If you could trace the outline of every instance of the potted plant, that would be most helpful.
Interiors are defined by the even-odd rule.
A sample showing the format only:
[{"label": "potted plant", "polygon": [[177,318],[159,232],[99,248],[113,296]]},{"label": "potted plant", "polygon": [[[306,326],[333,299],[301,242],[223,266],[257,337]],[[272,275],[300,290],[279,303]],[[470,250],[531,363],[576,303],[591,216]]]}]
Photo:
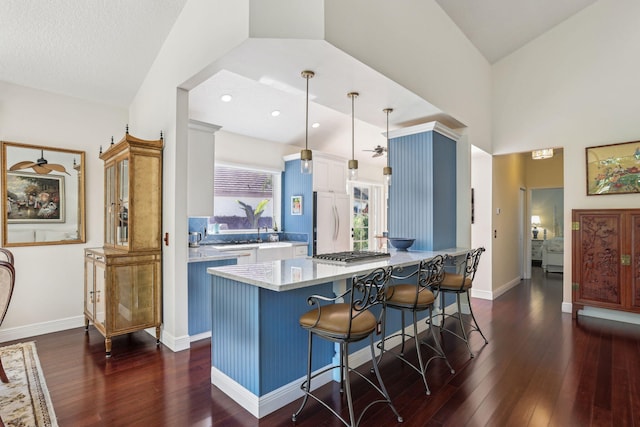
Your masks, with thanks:
[{"label": "potted plant", "polygon": [[269,201],[267,198],[259,202],[255,209],[250,205],[238,200],[237,201],[245,212],[246,217],[249,222],[250,228],[257,229],[259,226],[259,220],[264,211],[265,208]]}]

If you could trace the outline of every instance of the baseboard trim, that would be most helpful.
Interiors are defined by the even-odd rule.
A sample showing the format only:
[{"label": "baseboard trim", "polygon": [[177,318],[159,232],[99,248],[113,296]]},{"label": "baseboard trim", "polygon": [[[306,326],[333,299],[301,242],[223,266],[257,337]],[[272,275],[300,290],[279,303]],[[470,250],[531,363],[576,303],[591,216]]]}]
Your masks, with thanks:
[{"label": "baseboard trim", "polygon": [[0,342],[12,341],[60,331],[82,327],[85,325],[85,317],[82,315],[68,318],[16,327],[12,328],[3,328],[0,332]]},{"label": "baseboard trim", "polygon": [[[170,349],[174,352],[177,352],[189,349],[191,341],[189,335],[185,335],[180,337],[177,337],[169,333],[163,329],[161,332],[161,342]],[[155,336],[155,329],[151,329],[146,331]]]},{"label": "baseboard trim", "polygon": [[578,311],[578,315],[603,319],[639,325],[640,323],[640,315],[633,313],[621,311],[592,307],[585,306],[584,308]]},{"label": "baseboard trim", "polygon": [[[305,380],[304,376],[285,385],[271,392],[259,397],[213,366],[211,372],[211,383],[218,388],[255,417],[261,418],[300,398],[304,395],[300,389],[300,384]],[[367,346],[349,355],[349,367],[356,368],[370,361],[370,350]],[[337,369],[333,369],[322,374],[312,380],[312,391],[334,380],[334,370],[338,376]],[[401,343],[401,337],[397,336],[390,339],[387,343],[388,348],[393,348]],[[427,329],[426,322],[420,321],[418,327],[418,332],[421,333]],[[413,324],[405,327],[405,333],[413,332]],[[377,346],[380,340],[376,340],[373,345]],[[315,372],[319,372],[328,367],[326,366]],[[395,334],[400,333],[399,329]]]},{"label": "baseboard trim", "polygon": [[[211,369],[211,383],[222,391],[256,418],[261,418],[302,397],[303,393],[299,386],[306,377],[301,377],[263,396],[259,397],[213,366]],[[330,370],[313,379],[312,384],[312,391],[332,381],[332,375]]]},{"label": "baseboard trim", "polygon": [[561,309],[562,312],[565,313],[572,313],[572,303],[564,302],[562,302]]},{"label": "baseboard trim", "polygon": [[205,339],[210,339],[211,337],[211,331],[207,331],[199,334],[189,336],[189,339],[191,343]]},{"label": "baseboard trim", "polygon": [[516,277],[510,281],[500,287],[494,291],[493,290],[492,300],[497,298],[521,283],[521,279],[520,277]]}]

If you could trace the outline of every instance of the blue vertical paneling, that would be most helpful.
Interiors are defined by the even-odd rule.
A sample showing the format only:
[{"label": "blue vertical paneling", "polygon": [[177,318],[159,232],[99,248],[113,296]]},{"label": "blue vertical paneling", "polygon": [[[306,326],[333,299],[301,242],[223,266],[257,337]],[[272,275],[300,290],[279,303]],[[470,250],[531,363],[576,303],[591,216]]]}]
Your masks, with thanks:
[{"label": "blue vertical paneling", "polygon": [[[260,289],[260,321],[261,327],[260,348],[261,396],[303,376],[306,372],[306,368],[308,348],[308,332],[300,327],[298,320],[301,315],[312,308],[307,303],[308,295],[315,294],[333,296],[332,283],[284,292],[276,292],[264,289]],[[334,352],[334,346],[332,342],[314,337],[313,348],[312,370],[316,370],[331,363]]]},{"label": "blue vertical paneling", "polygon": [[254,286],[219,277],[213,275],[212,296],[212,349],[211,353],[212,365],[258,397],[259,395],[259,373],[258,369],[260,356],[259,347],[259,288]]},{"label": "blue vertical paneling", "polygon": [[[313,219],[313,198],[312,175],[301,174],[300,169],[300,160],[291,160],[285,162],[285,170],[283,174],[282,185],[283,202],[282,211],[283,231],[290,233],[306,233],[310,236],[312,235]],[[302,215],[291,215],[291,209],[290,204],[292,196],[297,196],[300,195],[303,197],[303,204]],[[312,255],[312,245],[309,245],[309,255]]]},{"label": "blue vertical paneling", "polygon": [[[212,365],[257,396],[261,396],[306,375],[307,345],[307,332],[300,327],[298,321],[299,317],[310,308],[307,303],[307,297],[312,294],[333,295],[332,284],[328,283],[302,289],[283,292],[275,292],[213,275],[212,297]],[[334,354],[333,344],[325,340],[316,339],[314,343],[313,353],[314,357],[313,369],[317,369],[330,363]]]},{"label": "blue vertical paneling", "polygon": [[228,265],[235,265],[237,260],[235,259],[188,263],[188,331],[189,335],[195,335],[206,332],[211,331],[211,276],[206,272],[207,268]]},{"label": "blue vertical paneling", "polygon": [[390,139],[390,164],[393,169],[393,182],[389,192],[389,236],[416,238],[412,250],[436,250],[455,246],[456,238],[456,154],[455,141],[431,131]]},{"label": "blue vertical paneling", "polygon": [[436,184],[433,188],[434,201],[433,208],[434,231],[433,238],[433,250],[451,248],[456,246],[456,184],[457,186],[456,178],[457,174],[456,165],[456,142],[451,139],[436,132],[432,132],[433,136],[433,159],[434,157],[433,170],[434,180]]}]

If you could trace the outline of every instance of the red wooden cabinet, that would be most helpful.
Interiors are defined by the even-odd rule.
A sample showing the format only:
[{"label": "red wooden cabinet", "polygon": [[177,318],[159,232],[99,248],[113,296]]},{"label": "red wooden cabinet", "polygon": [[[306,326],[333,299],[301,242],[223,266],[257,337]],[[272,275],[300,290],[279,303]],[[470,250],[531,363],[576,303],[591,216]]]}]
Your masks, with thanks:
[{"label": "red wooden cabinet", "polygon": [[579,309],[589,306],[640,313],[640,289],[638,285],[640,278],[640,209],[611,209],[607,210],[572,210],[572,297],[574,318]]}]

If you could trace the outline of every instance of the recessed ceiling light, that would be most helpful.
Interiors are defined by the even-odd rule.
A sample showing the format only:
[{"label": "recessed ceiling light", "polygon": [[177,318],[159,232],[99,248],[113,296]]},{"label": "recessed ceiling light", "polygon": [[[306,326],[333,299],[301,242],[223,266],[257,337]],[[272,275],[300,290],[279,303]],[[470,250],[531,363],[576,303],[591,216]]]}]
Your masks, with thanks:
[{"label": "recessed ceiling light", "polygon": [[280,111],[279,110],[275,110],[271,112],[271,115],[274,117],[276,117],[280,115]]},{"label": "recessed ceiling light", "polygon": [[230,102],[232,100],[232,96],[228,94],[225,94],[220,97],[221,101],[226,102]]},{"label": "recessed ceiling light", "polygon": [[317,122],[313,123],[312,126],[311,124],[312,128],[317,128],[321,125]]}]

